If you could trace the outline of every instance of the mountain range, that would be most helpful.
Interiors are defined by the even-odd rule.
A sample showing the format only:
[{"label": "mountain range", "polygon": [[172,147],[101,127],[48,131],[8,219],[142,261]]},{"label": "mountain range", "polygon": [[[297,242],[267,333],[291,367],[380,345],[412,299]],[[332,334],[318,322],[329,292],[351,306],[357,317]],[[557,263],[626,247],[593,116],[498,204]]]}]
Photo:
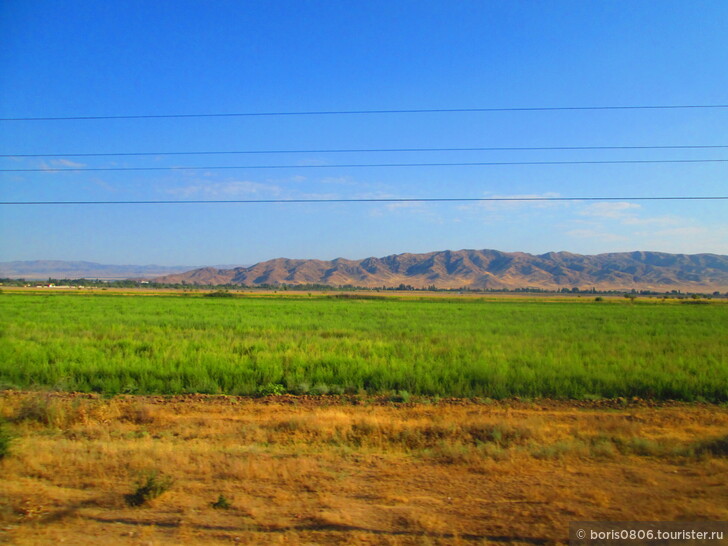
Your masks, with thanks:
[{"label": "mountain range", "polygon": [[440,288],[502,289],[528,288],[556,289],[577,287],[581,289],[620,290],[636,289],[641,290],[728,291],[728,256],[712,254],[674,254],[645,251],[583,255],[566,252],[553,252],[537,255],[520,252],[504,252],[486,249],[430,252],[422,254],[401,254],[355,260],[340,258],[329,261],[310,259],[274,259],[250,266],[227,269],[208,267],[155,278],[156,282],[204,285],[230,284],[251,285],[302,284],[351,285],[370,288],[408,285],[417,288],[435,287]]},{"label": "mountain range", "polygon": [[53,278],[60,279],[75,279],[79,278],[113,280],[127,279],[133,277],[145,277],[187,272],[196,266],[169,266],[147,265],[111,265],[82,261],[38,260],[32,261],[22,261],[0,262],[0,278],[22,278],[32,280]]}]

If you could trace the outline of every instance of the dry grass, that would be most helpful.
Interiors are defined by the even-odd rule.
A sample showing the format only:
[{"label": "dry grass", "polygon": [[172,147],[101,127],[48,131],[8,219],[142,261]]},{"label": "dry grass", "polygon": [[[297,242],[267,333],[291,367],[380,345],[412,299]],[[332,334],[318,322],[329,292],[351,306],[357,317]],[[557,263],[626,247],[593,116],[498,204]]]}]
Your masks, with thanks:
[{"label": "dry grass", "polygon": [[[314,543],[453,544],[510,540],[523,543],[566,541],[569,520],[728,520],[727,408],[703,405],[607,408],[554,402],[483,404],[449,401],[434,404],[348,403],[326,399],[277,397],[255,400],[230,397],[119,398],[108,400],[87,396],[7,392],[0,399],[0,413],[14,437],[9,455],[0,461],[4,487],[0,493],[0,537],[16,543],[147,543],[161,544],[230,542],[304,544]],[[155,471],[173,485],[141,506],[131,507],[125,500]],[[223,511],[212,506],[221,495],[230,503]]]}]

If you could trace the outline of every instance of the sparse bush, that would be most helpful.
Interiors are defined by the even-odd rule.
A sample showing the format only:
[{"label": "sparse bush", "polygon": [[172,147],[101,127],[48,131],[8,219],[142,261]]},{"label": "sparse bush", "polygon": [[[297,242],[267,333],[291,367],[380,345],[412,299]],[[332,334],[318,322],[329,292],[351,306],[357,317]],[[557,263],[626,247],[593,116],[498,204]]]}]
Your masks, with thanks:
[{"label": "sparse bush", "polygon": [[16,421],[33,421],[47,426],[60,427],[67,423],[68,419],[66,410],[62,404],[51,396],[47,394],[41,394],[32,397],[26,398],[22,401],[16,413],[15,418]]},{"label": "sparse bush", "polygon": [[445,442],[441,442],[440,444],[426,452],[430,458],[442,464],[465,464],[472,463],[478,459],[478,453],[473,451],[471,447],[460,444],[453,444]]},{"label": "sparse bush", "polygon": [[344,394],[345,390],[344,386],[338,384],[334,384],[329,387],[329,394],[336,395],[340,395]]},{"label": "sparse bush", "polygon": [[132,493],[125,495],[125,501],[130,506],[140,506],[153,499],[157,498],[169,489],[173,483],[173,478],[166,476],[160,475],[156,470],[138,479],[136,490]]},{"label": "sparse bush", "polygon": [[6,427],[5,424],[0,422],[0,460],[4,459],[4,458],[10,454],[11,444],[13,440],[13,437]]},{"label": "sparse bush", "polygon": [[234,294],[225,289],[221,289],[213,292],[207,293],[203,296],[205,297],[222,298],[230,298],[234,297]]},{"label": "sparse bush", "polygon": [[301,431],[304,431],[309,428],[305,419],[301,417],[294,417],[282,420],[270,426],[273,430],[289,434]]},{"label": "sparse bush", "polygon": [[277,395],[281,395],[286,393],[286,389],[284,385],[277,383],[270,383],[258,387],[257,391],[259,395],[264,396]]},{"label": "sparse bush", "polygon": [[360,300],[382,300],[386,299],[386,296],[382,296],[362,294],[355,294],[343,293],[341,294],[328,295],[327,298],[334,299]]},{"label": "sparse bush", "polygon": [[310,383],[303,381],[298,383],[297,383],[293,390],[294,393],[297,394],[301,395],[306,394],[310,391],[311,387]]},{"label": "sparse bush", "polygon": [[156,419],[155,413],[152,407],[148,404],[138,403],[134,403],[124,408],[122,415],[123,419],[135,424],[144,425],[153,423]]},{"label": "sparse bush", "polygon": [[410,401],[411,396],[409,392],[405,390],[401,390],[396,393],[389,396],[389,401],[399,403],[406,403]]},{"label": "sparse bush", "polygon": [[721,437],[701,442],[697,445],[695,451],[699,454],[710,454],[714,456],[724,457],[728,457],[728,436]]},{"label": "sparse bush", "polygon": [[625,441],[621,439],[617,438],[614,439],[615,447],[623,453],[628,454],[634,454],[640,456],[659,456],[665,454],[666,451],[665,446],[656,441],[640,437],[635,437]]},{"label": "sparse bush", "polygon": [[351,429],[346,434],[346,441],[350,444],[357,447],[367,445],[373,437],[379,436],[381,432],[380,428],[377,423],[372,422],[368,420],[361,419],[351,425]]},{"label": "sparse bush", "polygon": [[597,458],[607,459],[615,457],[618,453],[614,443],[606,438],[595,438],[589,446],[591,455]]},{"label": "sparse bush", "polygon": [[467,427],[466,431],[472,438],[475,443],[494,443],[504,447],[508,447],[514,444],[523,444],[534,436],[533,431],[529,428],[521,426],[502,424],[474,424]]},{"label": "sparse bush", "polygon": [[215,509],[228,509],[232,507],[232,505],[228,499],[222,494],[220,494],[216,502],[211,503],[211,507]]},{"label": "sparse bush", "polygon": [[508,458],[508,451],[500,446],[496,444],[483,444],[478,447],[478,452],[482,457],[492,459],[496,461],[500,461],[504,460]]},{"label": "sparse bush", "polygon": [[32,421],[52,428],[66,429],[78,423],[87,424],[91,420],[104,421],[109,417],[105,414],[109,407],[94,399],[76,398],[69,404],[49,393],[41,393],[23,399],[11,420],[17,422]]},{"label": "sparse bush", "polygon": [[312,394],[317,395],[324,395],[329,394],[330,390],[329,386],[325,384],[321,383],[317,383],[311,390]]},{"label": "sparse bush", "polygon": [[560,459],[569,454],[587,455],[587,448],[583,443],[575,440],[561,440],[554,443],[546,445],[536,445],[530,449],[531,454],[534,458],[541,459]]}]

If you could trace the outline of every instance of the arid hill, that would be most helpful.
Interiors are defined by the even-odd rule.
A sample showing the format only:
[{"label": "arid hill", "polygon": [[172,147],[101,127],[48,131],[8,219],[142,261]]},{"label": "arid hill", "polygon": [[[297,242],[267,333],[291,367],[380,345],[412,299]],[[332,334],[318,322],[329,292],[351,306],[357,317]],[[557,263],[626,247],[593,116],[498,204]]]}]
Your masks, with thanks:
[{"label": "arid hill", "polygon": [[438,288],[511,289],[529,287],[551,289],[578,287],[582,289],[636,289],[714,291],[728,291],[728,256],[711,254],[672,254],[656,252],[636,252],[587,255],[558,252],[536,255],[518,252],[510,253],[493,250],[460,250],[413,254],[408,253],[378,258],[371,257],[361,260],[336,259],[331,261],[280,258],[259,263],[252,266],[229,269],[206,268],[155,278],[157,282],[205,285],[226,284],[254,285],[267,284],[303,284],[312,283],[338,286],[349,285],[364,287],[396,287],[403,284],[419,288],[434,286]]}]

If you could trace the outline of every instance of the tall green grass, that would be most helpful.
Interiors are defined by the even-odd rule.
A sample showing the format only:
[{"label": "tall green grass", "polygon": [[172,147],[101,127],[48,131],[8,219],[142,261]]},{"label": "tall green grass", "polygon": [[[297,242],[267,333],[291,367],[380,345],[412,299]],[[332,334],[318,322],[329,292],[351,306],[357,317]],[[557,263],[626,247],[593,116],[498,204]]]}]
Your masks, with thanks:
[{"label": "tall green grass", "polygon": [[438,301],[372,300],[320,298],[208,298],[169,296],[116,296],[0,294],[0,386],[120,393],[206,393],[257,394],[280,384],[287,392],[367,392],[406,391],[411,394],[500,398],[509,396],[574,398],[615,397],[728,401],[728,305],[623,304],[455,300]]}]

